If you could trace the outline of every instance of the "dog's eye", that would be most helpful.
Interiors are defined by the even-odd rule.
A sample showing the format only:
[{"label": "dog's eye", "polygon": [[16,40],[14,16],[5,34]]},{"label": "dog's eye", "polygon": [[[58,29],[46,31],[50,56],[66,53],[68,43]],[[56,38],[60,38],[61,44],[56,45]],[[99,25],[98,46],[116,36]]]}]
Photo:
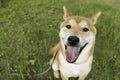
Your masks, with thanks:
[{"label": "dog's eye", "polygon": [[69,29],[72,27],[70,25],[66,25],[66,28]]},{"label": "dog's eye", "polygon": [[84,33],[85,32],[89,31],[89,29],[87,28],[83,28]]}]

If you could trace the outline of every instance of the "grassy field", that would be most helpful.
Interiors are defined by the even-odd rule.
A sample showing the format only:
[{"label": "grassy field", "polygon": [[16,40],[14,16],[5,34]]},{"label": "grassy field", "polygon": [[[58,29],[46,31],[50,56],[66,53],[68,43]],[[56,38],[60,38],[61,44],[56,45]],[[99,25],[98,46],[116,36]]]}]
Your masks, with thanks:
[{"label": "grassy field", "polygon": [[23,77],[22,74],[23,73],[31,74],[35,74],[41,72],[45,70],[49,67],[49,61],[51,57],[53,57],[48,54],[50,48],[54,45],[59,41],[59,26],[60,24],[63,20],[63,11],[62,7],[65,5],[73,14],[78,15],[89,17],[98,11],[102,11],[102,14],[99,19],[97,25],[96,23],[97,32],[97,36],[95,49],[94,56],[93,66],[92,70],[86,80],[120,80],[120,8],[120,0],[0,0],[0,77],[3,75],[14,72],[22,73],[21,74],[19,77],[15,76],[10,77],[4,80],[56,80],[53,76],[51,71],[44,75],[33,78],[34,77]]}]

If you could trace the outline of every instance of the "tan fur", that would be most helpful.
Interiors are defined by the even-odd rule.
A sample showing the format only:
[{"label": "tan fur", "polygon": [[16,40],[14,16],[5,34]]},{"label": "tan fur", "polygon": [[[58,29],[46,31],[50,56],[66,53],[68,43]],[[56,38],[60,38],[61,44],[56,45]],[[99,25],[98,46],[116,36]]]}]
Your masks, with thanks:
[{"label": "tan fur", "polygon": [[[51,49],[49,53],[53,55],[54,58],[54,54],[57,53],[56,59],[55,60],[52,66],[53,72],[55,77],[58,78],[59,78],[59,72],[57,71],[60,71],[60,73],[62,80],[69,80],[69,77],[75,77],[79,76],[79,79],[77,80],[85,80],[85,79],[89,72],[90,72],[93,58],[94,47],[95,43],[96,30],[94,26],[94,25],[97,21],[97,18],[100,16],[101,12],[96,13],[95,15],[89,18],[87,18],[80,16],[72,16],[70,12],[69,12],[65,6],[62,8],[64,9],[64,13],[63,17],[65,21],[61,23],[60,28],[60,42],[55,46]],[[84,42],[88,40],[88,44],[87,45],[80,54],[76,61],[74,63],[70,63],[66,61],[65,56],[66,58],[65,53],[65,43],[66,41],[63,42],[63,38],[65,41],[67,37],[67,36],[72,35],[79,36],[81,40],[80,41],[84,40],[82,41]],[[83,29],[84,28],[88,28],[89,30],[88,32],[84,32]],[[69,29],[68,30],[65,26],[67,25],[71,25],[71,28]],[[53,57],[50,62],[51,65],[51,61],[52,63]],[[82,43],[81,44],[82,46]]]},{"label": "tan fur", "polygon": [[49,54],[54,55],[60,48],[60,42],[56,45],[51,49],[50,48]]}]

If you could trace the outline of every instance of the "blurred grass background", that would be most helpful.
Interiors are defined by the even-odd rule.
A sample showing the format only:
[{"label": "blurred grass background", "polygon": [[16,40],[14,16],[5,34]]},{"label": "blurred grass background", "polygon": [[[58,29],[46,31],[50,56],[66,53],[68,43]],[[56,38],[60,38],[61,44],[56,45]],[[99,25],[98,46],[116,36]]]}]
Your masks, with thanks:
[{"label": "blurred grass background", "polygon": [[86,80],[120,80],[120,8],[119,10],[120,4],[120,0],[0,0],[0,77],[8,73],[15,72],[21,73],[20,77],[14,76],[10,77],[5,80],[56,80],[53,76],[51,71],[44,75],[33,78],[31,77],[24,77],[23,78],[22,73],[33,74],[35,74],[41,72],[45,70],[49,67],[49,61],[51,57],[53,57],[48,54],[49,49],[55,45],[59,40],[59,26],[60,24],[63,20],[63,11],[62,7],[65,5],[74,15],[80,15],[88,17],[92,16],[94,14],[99,11],[102,11],[102,15],[100,16],[97,25],[96,23],[97,33],[96,44],[95,48],[93,66],[92,70]]}]

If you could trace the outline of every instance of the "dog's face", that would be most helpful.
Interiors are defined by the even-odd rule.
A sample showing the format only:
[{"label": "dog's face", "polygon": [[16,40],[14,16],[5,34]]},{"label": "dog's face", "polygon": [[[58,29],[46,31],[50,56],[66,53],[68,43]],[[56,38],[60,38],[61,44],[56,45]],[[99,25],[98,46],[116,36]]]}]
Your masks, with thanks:
[{"label": "dog's face", "polygon": [[64,20],[65,20],[62,24],[61,22],[60,31],[60,40],[62,44],[62,47],[65,49],[63,49],[65,54],[63,54],[66,59],[69,63],[73,63],[74,62],[78,59],[79,55],[81,55],[84,48],[89,45],[94,43],[95,40],[96,30],[94,26],[95,23],[97,19],[100,14],[100,12],[98,13],[94,16],[90,18],[87,18],[79,16],[71,16],[70,14],[64,6]]}]

